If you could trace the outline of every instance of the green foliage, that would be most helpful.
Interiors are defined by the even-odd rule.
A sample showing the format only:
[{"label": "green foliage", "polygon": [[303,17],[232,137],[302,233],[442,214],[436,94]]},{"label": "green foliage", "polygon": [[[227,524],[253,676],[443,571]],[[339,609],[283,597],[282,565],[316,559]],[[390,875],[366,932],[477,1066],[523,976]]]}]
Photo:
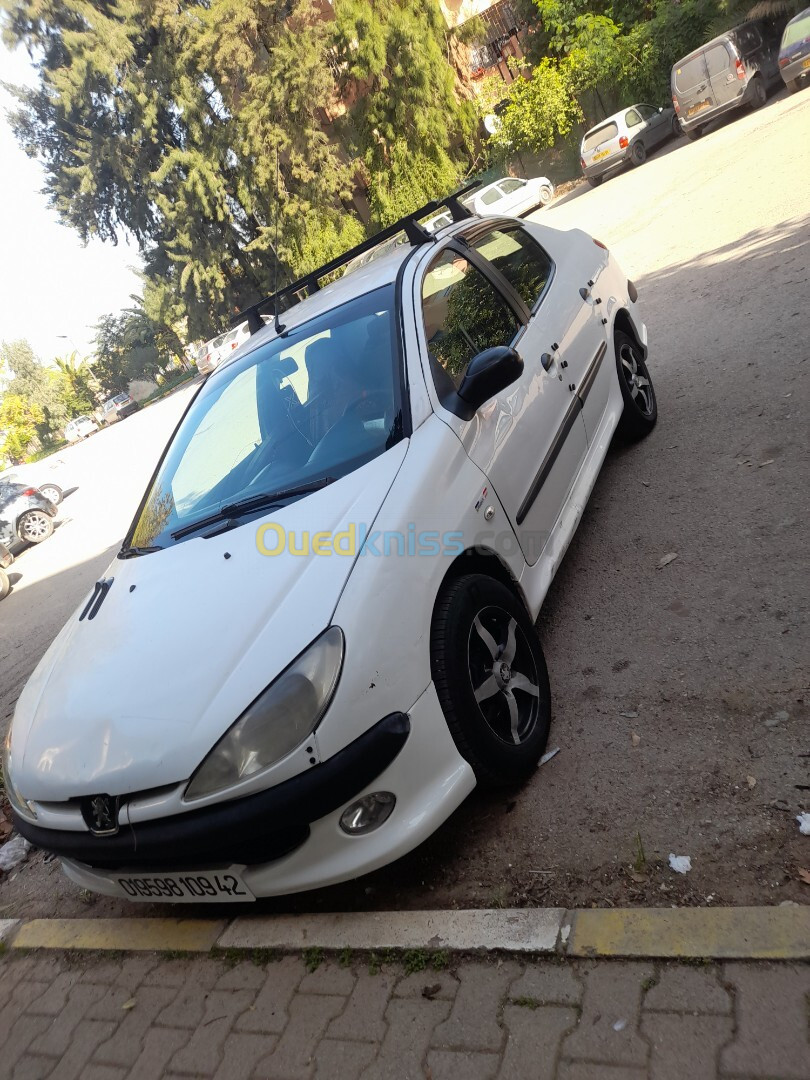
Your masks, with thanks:
[{"label": "green foliage", "polygon": [[24,459],[27,448],[37,433],[37,428],[43,419],[42,411],[38,405],[32,403],[20,394],[6,393],[0,401],[0,458],[8,458],[14,463],[19,463]]},{"label": "green foliage", "polygon": [[455,189],[460,183],[459,167],[443,152],[433,159],[418,151],[411,151],[404,139],[395,141],[389,149],[388,161],[376,171],[372,171],[369,184],[372,212],[376,221],[383,227],[395,221],[404,214],[412,212],[437,196]]},{"label": "green foliage", "polygon": [[[138,379],[154,379],[159,371],[171,364],[175,355],[182,347],[176,333],[170,328],[150,317],[145,302],[133,296],[134,306],[119,313],[104,315],[96,326],[93,375],[106,396],[127,390],[131,381]],[[154,289],[146,288],[146,297],[157,303],[157,295]]]},{"label": "green foliage", "polygon": [[576,96],[577,81],[574,64],[569,59],[556,60],[544,57],[534,69],[530,78],[517,80],[511,86],[508,105],[502,116],[502,122],[492,139],[494,146],[509,151],[529,150],[536,153],[553,146],[556,140],[569,134],[575,125],[583,120],[583,113]]},{"label": "green foliage", "polygon": [[13,375],[8,385],[8,394],[22,397],[36,413],[34,436],[44,444],[51,444],[56,438],[72,415],[69,406],[70,387],[61,371],[46,368],[38,360],[28,342],[23,339],[0,345],[0,364]]}]

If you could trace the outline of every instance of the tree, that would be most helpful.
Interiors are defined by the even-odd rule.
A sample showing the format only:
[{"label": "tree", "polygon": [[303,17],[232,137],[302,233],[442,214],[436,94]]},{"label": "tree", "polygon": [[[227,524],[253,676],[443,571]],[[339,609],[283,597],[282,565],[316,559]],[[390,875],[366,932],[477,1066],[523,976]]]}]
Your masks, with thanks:
[{"label": "tree", "polygon": [[[190,337],[206,336],[234,312],[270,292],[277,257],[290,272],[311,268],[312,258],[336,253],[347,239],[363,235],[358,221],[349,230],[340,200],[348,196],[351,171],[323,130],[323,120],[333,99],[334,77],[327,58],[331,30],[315,0],[120,0],[116,3],[55,0],[43,11],[40,0],[5,0],[4,38],[9,46],[23,45],[35,59],[39,80],[35,88],[15,90],[19,104],[10,121],[24,149],[43,163],[50,205],[86,240],[94,234],[115,243],[123,229],[135,238],[145,257],[146,273],[162,300],[170,293],[182,303]],[[276,215],[282,222],[278,253],[274,244]],[[276,155],[282,175],[276,185]]]},{"label": "tree", "polygon": [[29,446],[37,434],[37,426],[43,422],[42,410],[22,396],[17,394],[6,393],[0,400],[0,459],[9,458],[15,465],[22,462]]},{"label": "tree", "polygon": [[70,355],[64,358],[54,358],[54,363],[57,369],[62,373],[67,388],[66,403],[71,417],[92,411],[95,404],[95,394],[98,387],[98,382],[94,377],[91,369],[89,360],[80,358],[77,352],[73,351]]},{"label": "tree", "polygon": [[470,156],[476,113],[471,101],[461,101],[457,95],[453,70],[447,60],[444,22],[436,0],[341,0],[336,4],[335,45],[342,96],[352,103],[338,128],[350,152],[362,160],[366,168],[373,214],[379,224],[385,224],[456,186]]},{"label": "tree", "polygon": [[40,363],[28,342],[21,339],[10,343],[3,342],[0,346],[0,357],[13,375],[8,385],[8,394],[23,398],[37,412],[35,435],[45,444],[53,443],[58,437],[71,415],[68,400],[69,387],[61,371],[46,368]]}]

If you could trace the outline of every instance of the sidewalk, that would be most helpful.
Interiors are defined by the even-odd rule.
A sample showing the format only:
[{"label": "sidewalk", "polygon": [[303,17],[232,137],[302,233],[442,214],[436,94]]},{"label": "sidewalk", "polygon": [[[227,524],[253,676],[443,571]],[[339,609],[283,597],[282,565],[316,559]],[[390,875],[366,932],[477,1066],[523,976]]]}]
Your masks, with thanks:
[{"label": "sidewalk", "polygon": [[690,963],[555,958],[473,959],[447,951],[411,950],[391,959],[387,953],[341,954],[325,958],[318,948],[301,954],[271,957],[267,950],[173,959],[164,954],[32,953],[10,950],[0,957],[0,1079],[123,1080],[192,1077],[354,1080],[495,1080],[693,1080],[733,1078],[810,1079],[810,964],[783,962]]}]

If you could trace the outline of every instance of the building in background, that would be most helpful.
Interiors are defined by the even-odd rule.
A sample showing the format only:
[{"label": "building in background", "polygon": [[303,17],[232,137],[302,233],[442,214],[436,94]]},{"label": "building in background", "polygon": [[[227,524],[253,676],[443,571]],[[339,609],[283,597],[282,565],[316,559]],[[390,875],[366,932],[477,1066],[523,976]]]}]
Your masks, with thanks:
[{"label": "building in background", "polygon": [[467,77],[475,82],[489,75],[498,73],[506,83],[512,82],[516,76],[509,66],[509,58],[521,60],[524,54],[521,42],[527,31],[526,23],[520,20],[513,4],[508,0],[439,0],[439,5],[448,27],[451,31],[460,27],[473,18],[477,18],[483,31],[466,49],[466,72],[459,73],[463,80]]}]

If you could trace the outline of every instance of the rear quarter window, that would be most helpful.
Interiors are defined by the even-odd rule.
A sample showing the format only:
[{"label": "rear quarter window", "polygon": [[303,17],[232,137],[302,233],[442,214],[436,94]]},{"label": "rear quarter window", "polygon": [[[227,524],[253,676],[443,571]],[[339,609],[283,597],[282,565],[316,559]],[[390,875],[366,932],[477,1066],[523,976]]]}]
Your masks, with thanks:
[{"label": "rear quarter window", "polygon": [[582,148],[585,152],[594,149],[601,143],[614,138],[618,135],[618,126],[614,121],[587,132],[583,140]]}]

